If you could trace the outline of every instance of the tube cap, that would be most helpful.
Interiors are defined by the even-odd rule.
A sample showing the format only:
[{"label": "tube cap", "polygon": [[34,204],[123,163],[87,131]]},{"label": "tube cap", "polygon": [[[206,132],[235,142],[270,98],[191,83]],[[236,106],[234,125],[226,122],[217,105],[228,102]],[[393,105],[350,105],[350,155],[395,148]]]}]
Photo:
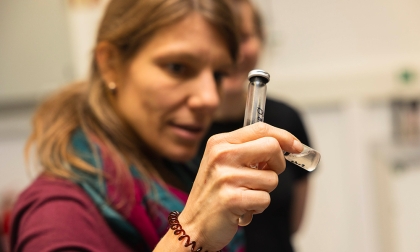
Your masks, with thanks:
[{"label": "tube cap", "polygon": [[252,77],[256,77],[256,76],[265,78],[269,83],[270,77],[269,73],[268,73],[264,71],[259,69],[255,69],[255,70],[250,71],[248,75],[248,77],[249,81]]}]

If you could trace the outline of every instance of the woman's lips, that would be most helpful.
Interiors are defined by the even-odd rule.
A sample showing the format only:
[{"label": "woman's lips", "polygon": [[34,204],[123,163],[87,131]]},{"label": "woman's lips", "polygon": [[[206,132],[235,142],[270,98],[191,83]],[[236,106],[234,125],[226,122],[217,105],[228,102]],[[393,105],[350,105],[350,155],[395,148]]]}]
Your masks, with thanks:
[{"label": "woman's lips", "polygon": [[206,128],[200,125],[184,124],[179,124],[173,123],[169,125],[172,127],[172,128],[174,132],[179,138],[191,141],[195,141],[200,140],[204,132],[205,129]]}]

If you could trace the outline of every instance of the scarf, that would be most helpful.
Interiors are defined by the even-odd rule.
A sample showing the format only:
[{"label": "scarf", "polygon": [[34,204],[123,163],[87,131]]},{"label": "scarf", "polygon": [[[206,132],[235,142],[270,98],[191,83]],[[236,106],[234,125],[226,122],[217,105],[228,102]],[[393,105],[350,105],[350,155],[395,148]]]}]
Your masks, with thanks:
[{"label": "scarf", "polygon": [[[98,208],[110,227],[118,237],[135,250],[140,251],[151,252],[153,249],[168,230],[168,222],[167,217],[171,211],[182,211],[188,198],[188,194],[168,184],[164,185],[153,179],[148,178],[148,184],[146,184],[145,179],[135,166],[131,165],[129,168],[129,175],[127,184],[118,183],[109,179],[104,179],[104,176],[88,173],[74,167],[71,169],[78,175],[78,179],[74,181],[83,189],[92,200]],[[112,178],[118,164],[112,156],[111,152],[102,144],[93,137],[89,137],[81,130],[77,130],[73,135],[71,139],[71,144],[77,156],[100,171]],[[164,163],[168,169],[173,169],[180,180],[187,184],[189,188],[193,185],[193,176],[188,176],[186,172],[187,164],[176,163],[166,160]],[[232,240],[223,250],[223,252],[245,252],[244,245],[245,241],[243,228],[239,228],[237,233]],[[127,191],[128,186],[134,187],[133,203],[129,210],[116,207]]]}]

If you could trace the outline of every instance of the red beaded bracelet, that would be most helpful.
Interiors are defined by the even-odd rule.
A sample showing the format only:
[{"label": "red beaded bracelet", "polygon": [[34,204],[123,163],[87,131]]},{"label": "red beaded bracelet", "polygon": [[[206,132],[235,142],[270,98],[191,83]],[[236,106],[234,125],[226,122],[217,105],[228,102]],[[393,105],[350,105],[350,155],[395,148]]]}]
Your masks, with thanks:
[{"label": "red beaded bracelet", "polygon": [[[196,245],[196,241],[190,241],[190,236],[186,234],[178,220],[178,216],[180,215],[180,212],[176,211],[172,211],[169,215],[168,217],[168,221],[171,229],[174,230],[174,234],[177,235],[181,234],[179,238],[177,239],[180,241],[186,238],[186,241],[184,245],[186,247],[191,246],[191,251],[195,252],[199,252],[202,251],[202,247],[197,248],[197,250],[195,250]],[[218,251],[216,252],[222,252],[220,251],[222,250]]]}]

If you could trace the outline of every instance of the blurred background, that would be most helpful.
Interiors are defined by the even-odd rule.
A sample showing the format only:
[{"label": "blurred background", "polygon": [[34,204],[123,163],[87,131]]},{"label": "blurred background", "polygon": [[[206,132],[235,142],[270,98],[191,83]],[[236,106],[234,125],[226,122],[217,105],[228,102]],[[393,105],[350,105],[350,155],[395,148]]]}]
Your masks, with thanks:
[{"label": "blurred background", "polygon": [[[300,110],[307,126],[313,145],[323,155],[319,166],[312,176],[308,206],[302,228],[294,240],[298,252],[318,251],[329,252],[407,252],[420,251],[420,195],[420,132],[420,0],[357,0],[347,1],[325,0],[254,0],[265,18],[268,40],[260,67],[272,75],[268,88],[268,95],[288,102]],[[24,144],[30,132],[30,120],[37,103],[46,95],[69,82],[87,77],[96,27],[107,0],[54,0],[32,1],[0,0],[0,219],[6,219],[15,195],[25,187],[33,176],[28,172],[23,155]],[[7,222],[2,221],[0,234],[4,239],[8,230]]]}]

